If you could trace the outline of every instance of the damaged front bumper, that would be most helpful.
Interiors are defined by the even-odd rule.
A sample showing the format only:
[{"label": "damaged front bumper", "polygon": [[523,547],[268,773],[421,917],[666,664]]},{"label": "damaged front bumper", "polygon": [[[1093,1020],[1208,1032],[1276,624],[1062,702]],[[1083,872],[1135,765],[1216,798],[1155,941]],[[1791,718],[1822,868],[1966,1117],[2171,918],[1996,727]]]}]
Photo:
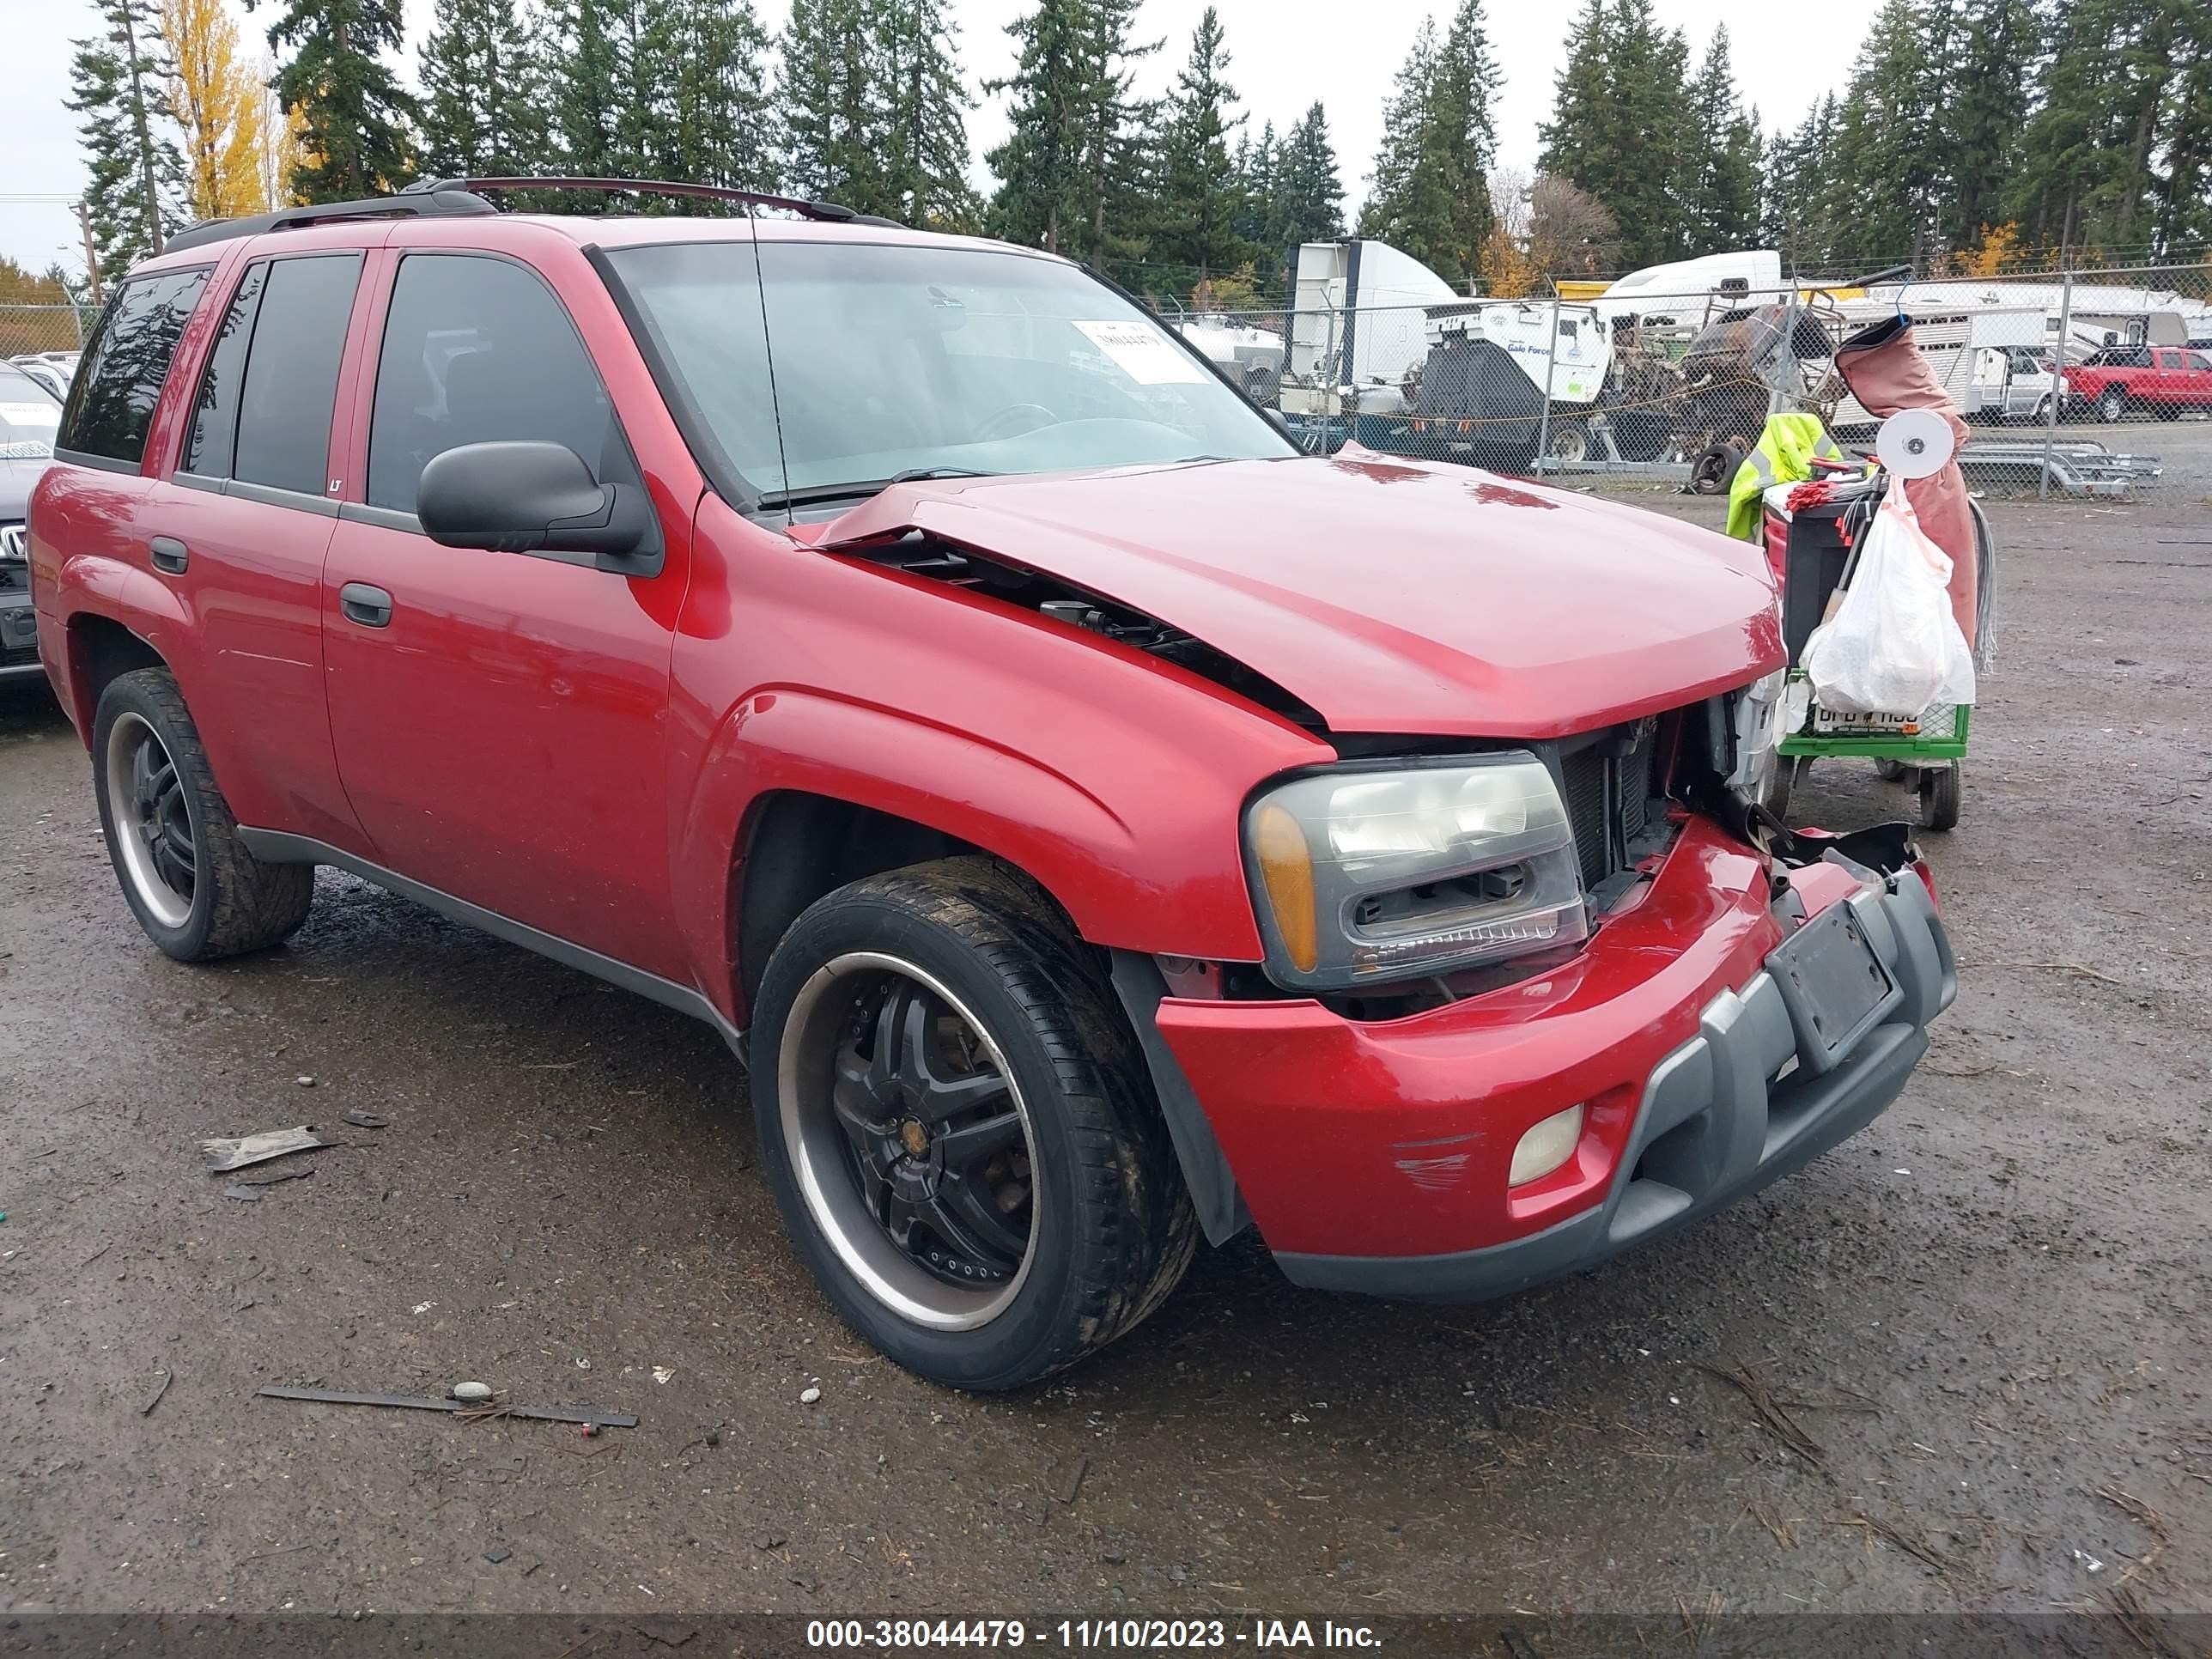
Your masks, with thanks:
[{"label": "damaged front bumper", "polygon": [[[1287,1276],[1301,1285],[1414,1299],[1480,1300],[1589,1266],[1765,1187],[1867,1124],[1897,1096],[1927,1045],[1927,1025],[1956,994],[1951,949],[1928,886],[1909,865],[1887,876],[1802,845],[1818,860],[1790,872],[1778,903],[1767,863],[1708,820],[1692,817],[1640,905],[1613,919],[1576,960],[1528,981],[1396,1021],[1355,1023],[1311,1002],[1241,1003],[1169,998],[1158,1004],[1157,1030],[1209,1126],[1237,1193]],[[1511,1151],[1530,1127],[1578,1103],[1585,1109],[1581,1139],[1564,1167],[1523,1187],[1507,1184]]]}]

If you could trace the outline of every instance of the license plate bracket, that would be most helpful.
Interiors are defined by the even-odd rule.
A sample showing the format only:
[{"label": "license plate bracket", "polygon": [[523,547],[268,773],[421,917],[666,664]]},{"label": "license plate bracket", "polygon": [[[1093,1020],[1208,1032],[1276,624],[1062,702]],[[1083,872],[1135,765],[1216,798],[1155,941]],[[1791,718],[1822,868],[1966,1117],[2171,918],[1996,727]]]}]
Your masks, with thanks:
[{"label": "license plate bracket", "polygon": [[1903,991],[1878,955],[1854,906],[1838,902],[1815,915],[1766,958],[1766,965],[1791,1019],[1801,1066],[1817,1075],[1832,1069],[1902,1002]]}]

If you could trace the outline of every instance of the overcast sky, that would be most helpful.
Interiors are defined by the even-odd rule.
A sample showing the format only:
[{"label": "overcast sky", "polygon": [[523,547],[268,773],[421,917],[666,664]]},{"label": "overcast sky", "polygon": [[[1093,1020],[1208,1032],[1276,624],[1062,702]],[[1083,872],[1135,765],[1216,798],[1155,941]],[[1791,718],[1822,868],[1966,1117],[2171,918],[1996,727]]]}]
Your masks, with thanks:
[{"label": "overcast sky", "polygon": [[[1446,21],[1455,0],[1216,0],[1233,60],[1230,76],[1255,130],[1266,119],[1285,127],[1317,98],[1326,105],[1351,208],[1361,198],[1392,79],[1424,15]],[[0,252],[38,270],[58,258],[81,267],[75,218],[68,205],[84,185],[76,117],[64,108],[71,40],[95,32],[91,0],[10,0],[7,39],[10,71],[0,99]],[[1491,0],[1491,40],[1505,74],[1498,115],[1502,163],[1523,168],[1533,163],[1573,8],[1566,0]],[[1809,49],[1795,31],[1758,23],[1733,32],[1738,85],[1768,126],[1794,123],[1823,92],[1841,88],[1850,54],[1832,46]],[[1006,25],[1033,0],[951,0],[971,83],[1004,75],[1012,60]],[[1145,71],[1146,91],[1163,90],[1182,60],[1205,0],[1145,0],[1139,20],[1142,38],[1166,40]],[[1698,52],[1723,16],[1753,17],[1721,0],[1656,0],[1662,21],[1686,30]],[[984,179],[980,158],[1004,133],[1003,100],[988,100],[969,118],[979,185]],[[230,0],[248,47],[258,51],[272,5],[252,15]],[[434,0],[405,0],[411,51],[428,26]],[[789,0],[762,0],[757,9],[771,28],[781,24]]]}]

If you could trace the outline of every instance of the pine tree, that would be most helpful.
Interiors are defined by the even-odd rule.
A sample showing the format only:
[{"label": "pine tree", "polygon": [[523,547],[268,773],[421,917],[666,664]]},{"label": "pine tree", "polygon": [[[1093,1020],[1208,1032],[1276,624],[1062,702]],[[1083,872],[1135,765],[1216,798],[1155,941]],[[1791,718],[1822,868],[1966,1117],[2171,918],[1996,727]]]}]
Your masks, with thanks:
[{"label": "pine tree", "polygon": [[1906,0],[1886,0],[1863,40],[1843,99],[1831,159],[1834,176],[1855,181],[1855,188],[1841,198],[1841,222],[1837,228],[1846,259],[1873,264],[1907,259],[1923,270],[1943,244],[1948,156],[1937,112],[1948,42],[1948,8]]},{"label": "pine tree", "polygon": [[514,0],[439,0],[420,57],[422,166],[428,174],[448,177],[514,175],[532,171],[543,160],[547,137],[544,118],[549,101],[541,81],[539,59],[532,49]]},{"label": "pine tree", "polygon": [[1236,222],[1237,232],[1243,240],[1271,251],[1275,246],[1273,216],[1275,209],[1277,156],[1279,143],[1273,121],[1267,121],[1255,141],[1248,131],[1239,137],[1231,165],[1238,185],[1239,210]]},{"label": "pine tree", "polygon": [[1471,284],[1480,272],[1481,251],[1496,222],[1486,180],[1496,143],[1491,102],[1501,77],[1489,51],[1480,0],[1462,0],[1441,44],[1425,21],[1398,76],[1386,115],[1383,143],[1361,217],[1361,234],[1382,239],[1425,263],[1455,287]]},{"label": "pine tree", "polygon": [[963,112],[974,106],[957,60],[957,26],[946,13],[945,0],[881,0],[875,31],[884,87],[885,146],[883,188],[890,212],[911,224],[956,230],[973,228],[981,206],[967,177],[969,151]]},{"label": "pine tree", "polygon": [[794,194],[838,202],[860,211],[898,210],[888,198],[884,165],[886,142],[884,96],[867,0],[794,0],[781,42],[781,67],[775,104],[786,137],[783,168],[786,187]]},{"label": "pine tree", "polygon": [[416,114],[414,100],[399,84],[382,55],[400,49],[404,37],[401,0],[280,0],[284,9],[267,33],[271,49],[292,47],[294,55],[278,70],[276,85],[288,107],[297,106],[304,114],[301,142],[305,155],[290,181],[295,192],[307,203],[352,199],[381,194],[405,182],[414,171],[409,127]]},{"label": "pine tree", "polygon": [[1245,118],[1231,113],[1237,95],[1224,77],[1231,62],[1217,11],[1208,5],[1194,34],[1189,58],[1167,103],[1159,168],[1160,188],[1149,252],[1153,262],[1190,267],[1199,281],[1216,272],[1231,271],[1256,258],[1256,250],[1236,228],[1243,208],[1239,178],[1231,163],[1226,136]]},{"label": "pine tree", "polygon": [[2040,107],[2031,123],[2008,197],[2005,216],[2021,221],[2033,241],[2104,253],[2142,244],[2157,216],[2155,165],[2164,147],[2178,143],[2186,167],[2206,143],[2203,127],[2175,126],[2191,112],[2173,90],[2196,84],[2189,75],[2176,73],[2176,58],[2191,58],[2191,41],[2201,42],[2206,29],[2201,0],[2072,0],[2056,15],[2039,89]]},{"label": "pine tree", "polygon": [[652,176],[740,189],[772,190],[777,181],[775,161],[764,138],[772,118],[764,61],[770,40],[748,0],[672,0],[668,9],[666,41],[669,52],[668,118],[663,132],[665,149],[647,159]]},{"label": "pine tree", "polygon": [[1681,180],[1684,251],[1692,256],[1750,246],[1758,230],[1759,147],[1756,118],[1745,114],[1740,104],[1730,62],[1729,39],[1725,25],[1717,27],[1687,94],[1690,141],[1686,159],[1692,161]]},{"label": "pine tree", "polygon": [[1275,173],[1273,206],[1268,222],[1271,248],[1285,252],[1307,241],[1334,240],[1344,235],[1343,195],[1336,155],[1328,134],[1324,106],[1316,100],[1291,131],[1280,146]]},{"label": "pine tree", "polygon": [[1686,156],[1696,155],[1706,141],[1692,131],[1688,100],[1688,46],[1680,33],[1661,28],[1647,0],[1589,0],[1567,36],[1567,62],[1558,79],[1553,118],[1540,127],[1542,172],[1573,182],[1602,204],[1620,228],[1624,258],[1637,265],[1679,258],[1688,244],[1680,176]]},{"label": "pine tree", "polygon": [[2212,15],[2201,7],[2185,15],[2173,52],[2173,73],[2163,124],[2169,136],[2165,153],[2166,172],[2157,185],[2154,228],[2156,254],[2171,258],[2185,249],[2201,249],[2212,241]]},{"label": "pine tree", "polygon": [[2016,170],[2033,94],[2033,79],[2039,49],[2040,25],[2033,0],[1965,0],[1956,58],[1941,118],[1954,204],[1949,221],[1959,240],[1968,243],[2003,220],[2001,202],[2007,180]]},{"label": "pine tree", "polygon": [[616,157],[615,132],[621,95],[617,84],[616,45],[610,33],[605,0],[555,0],[537,22],[535,56],[546,65],[553,149],[563,171],[579,177],[617,177],[621,171]]},{"label": "pine tree", "polygon": [[[620,177],[653,177],[655,158],[672,154],[677,147],[674,87],[678,69],[676,0],[608,0],[603,9],[616,99],[610,140],[614,172]],[[625,205],[637,212],[662,215],[683,210],[684,204],[676,198],[645,197]]]},{"label": "pine tree", "polygon": [[1444,240],[1441,270],[1454,281],[1472,281],[1479,269],[1480,250],[1496,221],[1486,179],[1497,146],[1492,102],[1503,76],[1489,50],[1481,0],[1462,0],[1446,33],[1432,90],[1424,167],[1434,180],[1431,187],[1441,199]]},{"label": "pine tree", "polygon": [[[1405,60],[1394,78],[1392,91],[1384,108],[1382,137],[1357,228],[1357,234],[1389,241],[1405,249],[1411,218],[1409,209],[1413,182],[1425,139],[1438,48],[1432,19],[1423,17]],[[1601,0],[1589,0],[1595,8]]]},{"label": "pine tree", "polygon": [[1102,264],[1109,258],[1131,258],[1143,252],[1143,218],[1151,191],[1157,106],[1133,96],[1133,64],[1158,46],[1132,41],[1136,0],[1037,0],[1035,8],[1007,27],[1019,46],[1012,76],[985,85],[986,93],[1008,92],[1010,127],[1006,140],[985,158],[1000,181],[987,213],[990,234]]},{"label": "pine tree", "polygon": [[183,161],[161,127],[168,114],[164,89],[170,72],[151,0],[103,0],[99,14],[104,32],[76,43],[71,70],[72,94],[65,106],[82,115],[88,177],[85,197],[97,257],[103,272],[118,277],[134,262],[160,252],[168,233],[178,226],[183,182]]}]

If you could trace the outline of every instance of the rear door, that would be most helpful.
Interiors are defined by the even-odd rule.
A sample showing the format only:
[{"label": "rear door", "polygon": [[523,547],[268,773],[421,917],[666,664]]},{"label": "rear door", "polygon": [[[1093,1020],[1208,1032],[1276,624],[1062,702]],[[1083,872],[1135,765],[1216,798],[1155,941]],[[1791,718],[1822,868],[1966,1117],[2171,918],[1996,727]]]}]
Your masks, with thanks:
[{"label": "rear door", "polygon": [[337,383],[365,258],[357,249],[252,258],[239,273],[199,379],[174,471],[152,489],[140,518],[155,574],[183,601],[200,649],[201,672],[186,693],[239,821],[359,849],[359,828],[340,785],[326,710],[319,613],[323,562],[337,520],[329,472]]},{"label": "rear door", "polygon": [[416,486],[428,460],[458,445],[504,440],[558,441],[580,454],[602,482],[641,482],[633,453],[588,350],[561,297],[530,264],[488,252],[422,249],[396,252],[375,353],[362,501],[342,509],[322,595],[331,713],[341,775],[382,864],[405,877],[662,977],[685,977],[672,926],[667,716],[673,629],[689,566],[690,518],[662,523],[667,556],[658,575],[635,577],[597,568],[589,556],[452,549],[430,542],[414,515]]}]

